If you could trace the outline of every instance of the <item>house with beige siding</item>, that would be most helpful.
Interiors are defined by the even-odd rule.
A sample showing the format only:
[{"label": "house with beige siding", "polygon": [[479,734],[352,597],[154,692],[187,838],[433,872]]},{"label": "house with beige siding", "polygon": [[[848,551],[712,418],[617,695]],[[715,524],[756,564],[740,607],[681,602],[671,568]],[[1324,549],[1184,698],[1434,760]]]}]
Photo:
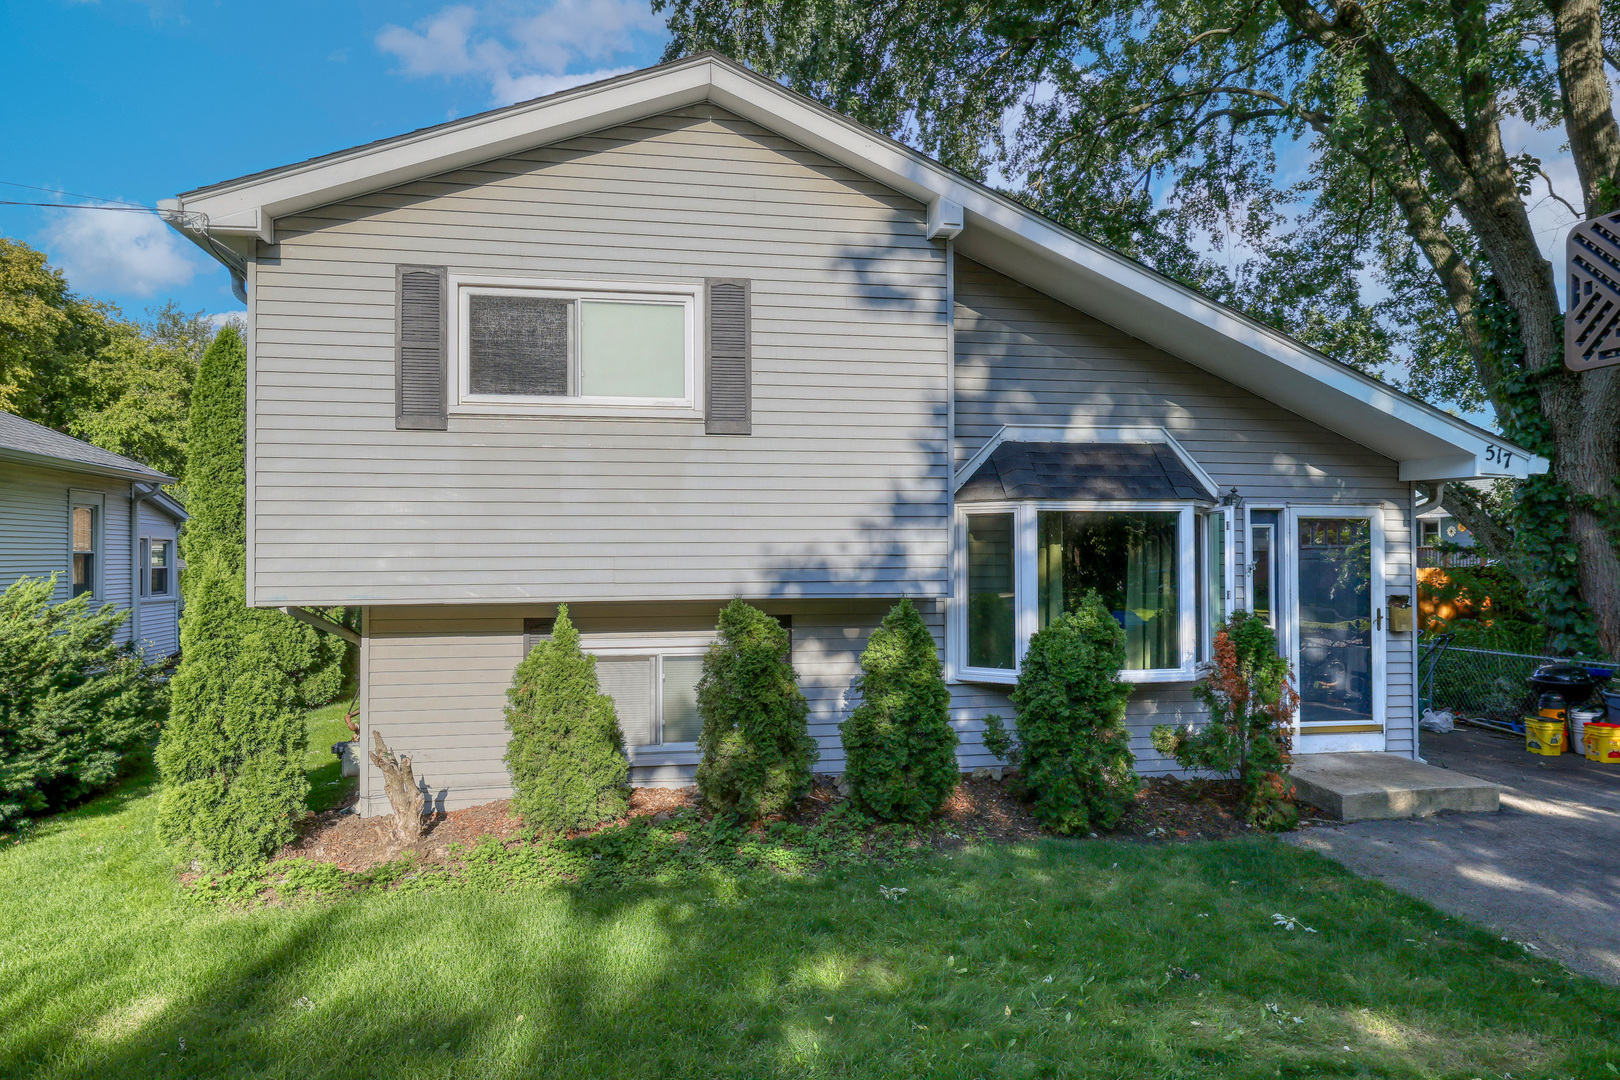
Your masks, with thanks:
[{"label": "house with beige siding", "polygon": [[[950,682],[963,767],[989,764],[981,718],[1002,712],[1031,634],[1094,587],[1127,629],[1134,749],[1143,772],[1168,771],[1147,738],[1153,723],[1197,717],[1191,691],[1215,625],[1234,608],[1270,618],[1300,676],[1299,749],[1415,752],[1414,507],[1426,485],[1485,476],[1524,476],[1547,465],[1494,435],[1408,397],[1078,235],[890,140],[715,55],[704,55],[186,193],[165,204],[172,222],[227,266],[249,305],[247,597],[259,607],[360,606],[362,724],[411,756],[436,805],[451,809],[508,795],[502,708],[514,667],[566,602],[620,715],[636,784],[687,784],[697,759],[694,682],[720,606],[742,596],[787,623],[825,773],[843,770],[838,734],[866,638],[893,602],[909,596],[931,621]],[[363,811],[385,807],[379,775],[361,777]]]},{"label": "house with beige siding", "polygon": [[187,514],[161,487],[175,479],[136,461],[6,412],[0,412],[0,592],[24,577],[57,577],[53,603],[89,593],[93,606],[109,603],[131,611],[120,632],[123,641],[135,643],[148,658],[159,659],[179,652],[178,616],[180,611],[178,534]]}]

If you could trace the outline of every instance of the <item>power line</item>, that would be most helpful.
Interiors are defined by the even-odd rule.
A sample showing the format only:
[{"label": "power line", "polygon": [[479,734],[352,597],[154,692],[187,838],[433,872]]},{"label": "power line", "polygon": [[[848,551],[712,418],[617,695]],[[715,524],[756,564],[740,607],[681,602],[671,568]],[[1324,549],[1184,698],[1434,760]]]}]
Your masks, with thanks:
[{"label": "power line", "polygon": [[165,212],[157,208],[133,205],[72,204],[40,201],[0,200],[0,205],[36,207],[59,209],[76,209],[156,214],[161,215]]},{"label": "power line", "polygon": [[94,196],[52,188],[0,180],[0,185],[22,188],[30,190],[41,191],[78,198],[93,200],[98,203],[113,204],[121,204],[127,207],[149,209],[140,204],[118,199],[100,199]]}]

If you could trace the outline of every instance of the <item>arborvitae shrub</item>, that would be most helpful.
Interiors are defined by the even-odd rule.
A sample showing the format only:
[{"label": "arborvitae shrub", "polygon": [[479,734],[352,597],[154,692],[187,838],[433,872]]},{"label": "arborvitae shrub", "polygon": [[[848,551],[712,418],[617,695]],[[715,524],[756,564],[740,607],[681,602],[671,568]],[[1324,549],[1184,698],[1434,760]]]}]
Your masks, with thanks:
[{"label": "arborvitae shrub", "polygon": [[1194,689],[1194,695],[1208,708],[1209,717],[1202,727],[1156,726],[1151,733],[1155,748],[1185,768],[1227,774],[1242,782],[1250,823],[1270,830],[1289,830],[1299,820],[1293,785],[1288,781],[1293,715],[1299,699],[1292,685],[1289,662],[1278,654],[1275,636],[1263,618],[1239,610],[1215,634],[1212,662],[1204,679]]},{"label": "arborvitae shrub", "polygon": [[538,643],[516,669],[505,716],[511,734],[505,759],[515,788],[514,806],[526,822],[552,832],[587,828],[622,815],[628,807],[628,766],[613,699],[600,691],[595,658],[583,652],[565,605],[560,608],[550,639]]},{"label": "arborvitae shrub", "polygon": [[706,654],[698,690],[702,726],[698,745],[703,758],[697,768],[697,786],[706,804],[716,811],[734,813],[750,819],[787,811],[811,789],[811,769],[819,753],[807,730],[808,707],[791,663],[789,634],[776,619],[738,599],[721,611],[717,638]]},{"label": "arborvitae shrub", "polygon": [[1051,831],[1065,834],[1115,826],[1131,804],[1138,785],[1124,717],[1130,687],[1119,679],[1124,662],[1124,631],[1093,591],[1077,611],[1061,616],[1032,637],[1011,699],[1018,710],[1016,720],[1021,779],[1036,818]]},{"label": "arborvitae shrub", "polygon": [[245,607],[240,571],[212,551],[188,566],[187,608],[181,622],[182,660],[171,682],[171,711],[156,757],[163,784],[157,825],[160,836],[176,855],[218,868],[249,867],[266,859],[293,836],[295,823],[304,812],[308,787],[303,769],[307,731],[297,681],[288,672],[309,655],[283,632],[285,615]]},{"label": "arborvitae shrub", "polygon": [[92,610],[88,594],[53,606],[56,577],[21,578],[0,594],[0,829],[13,827],[22,816],[55,810],[115,781],[127,759],[151,744],[166,695],[155,670],[115,639],[129,613],[109,604]]},{"label": "arborvitae shrub", "polygon": [[180,625],[182,658],[171,685],[171,706],[156,756],[163,786],[158,825],[160,835],[176,854],[222,868],[250,865],[267,857],[293,835],[293,823],[304,813],[307,784],[304,774],[306,686],[341,657],[341,649],[310,628],[273,609],[249,609],[245,603],[245,349],[235,326],[222,329],[203,357],[192,399],[188,431],[187,495],[190,517],[181,539],[188,567],[180,579],[186,604]]},{"label": "arborvitae shrub", "polygon": [[914,606],[905,598],[888,613],[861,656],[862,673],[854,687],[863,699],[840,728],[851,798],[859,809],[882,820],[920,822],[940,810],[961,778],[955,755],[958,738],[949,721],[950,694],[946,686],[934,639]]}]

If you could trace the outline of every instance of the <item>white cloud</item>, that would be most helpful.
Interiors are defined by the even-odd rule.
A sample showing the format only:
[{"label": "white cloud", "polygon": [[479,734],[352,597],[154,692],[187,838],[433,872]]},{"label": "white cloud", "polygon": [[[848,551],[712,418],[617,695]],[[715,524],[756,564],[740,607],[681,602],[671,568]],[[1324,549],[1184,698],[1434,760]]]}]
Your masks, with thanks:
[{"label": "white cloud", "polygon": [[193,256],[187,243],[154,214],[115,211],[63,210],[45,232],[45,243],[53,263],[64,271],[73,289],[78,292],[123,294],[146,298],[160,291],[189,283],[199,270],[199,257]]},{"label": "white cloud", "polygon": [[[395,25],[385,26],[374,39],[378,49],[399,59],[399,73],[412,77],[472,79],[488,83],[492,105],[504,105],[623,73],[632,68],[611,62],[643,49],[662,34],[662,23],[644,0],[556,0],[544,5],[495,0],[481,7],[464,4],[447,7],[410,29]],[[590,65],[593,70],[569,73],[569,67]]]}]

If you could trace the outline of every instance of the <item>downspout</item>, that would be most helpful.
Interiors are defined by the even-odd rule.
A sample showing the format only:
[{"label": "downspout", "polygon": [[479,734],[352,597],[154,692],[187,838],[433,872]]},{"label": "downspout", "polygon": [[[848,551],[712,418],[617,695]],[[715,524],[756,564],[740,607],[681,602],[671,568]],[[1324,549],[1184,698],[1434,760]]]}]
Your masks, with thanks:
[{"label": "downspout", "polygon": [[956,415],[955,387],[956,383],[955,314],[955,282],[954,237],[946,237],[945,242],[946,276],[946,405],[947,511],[947,600],[954,599],[954,554],[953,550],[955,511],[955,437]]}]

